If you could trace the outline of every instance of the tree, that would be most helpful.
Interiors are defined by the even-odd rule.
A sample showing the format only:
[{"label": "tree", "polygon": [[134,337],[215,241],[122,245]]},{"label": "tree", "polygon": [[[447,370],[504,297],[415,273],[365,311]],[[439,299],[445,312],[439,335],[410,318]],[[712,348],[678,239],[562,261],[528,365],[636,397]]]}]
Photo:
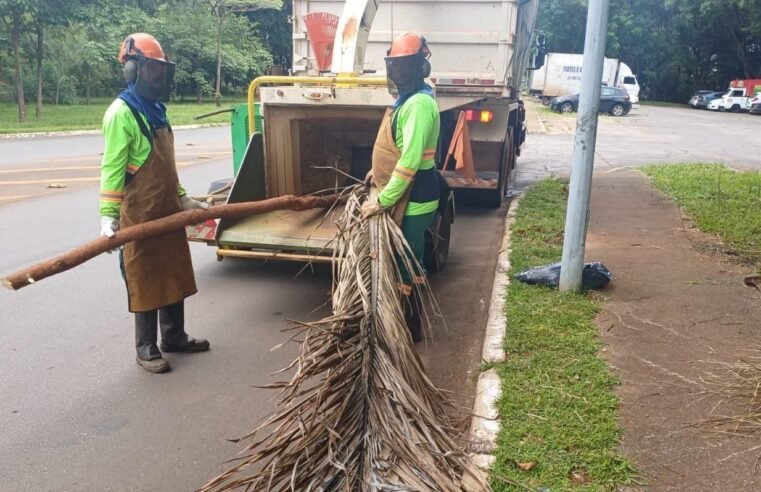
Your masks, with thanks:
[{"label": "tree", "polygon": [[262,9],[279,9],[282,5],[282,0],[208,0],[212,12],[216,20],[217,29],[216,34],[216,72],[215,101],[217,106],[221,106],[221,79],[222,57],[222,38],[224,25],[228,18],[234,14],[249,13]]},{"label": "tree", "polygon": [[14,72],[15,78],[15,86],[19,117],[19,122],[25,122],[27,118],[27,114],[23,81],[21,47],[22,36],[28,28],[32,6],[31,1],[19,0],[0,0],[0,16],[7,29],[10,34],[10,39],[13,53],[15,68]]}]

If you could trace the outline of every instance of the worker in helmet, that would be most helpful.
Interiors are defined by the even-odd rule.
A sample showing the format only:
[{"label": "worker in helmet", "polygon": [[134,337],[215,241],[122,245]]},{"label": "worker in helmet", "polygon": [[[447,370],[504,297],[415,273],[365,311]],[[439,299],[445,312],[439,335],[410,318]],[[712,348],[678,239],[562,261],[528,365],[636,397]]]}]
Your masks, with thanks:
[{"label": "worker in helmet", "polygon": [[[439,110],[432,89],[424,80],[430,75],[430,51],[424,37],[414,33],[404,33],[394,41],[385,58],[389,90],[396,99],[392,107],[387,110],[374,145],[370,178],[374,186],[381,190],[377,200],[369,200],[364,203],[362,212],[365,217],[388,211],[399,225],[415,257],[414,267],[410,269],[402,266],[408,262],[401,261],[402,281],[401,290],[403,295],[410,296],[413,292],[413,285],[425,283],[425,273],[422,267],[425,244],[425,231],[433,221],[439,205],[440,188],[436,163],[437,147],[440,129]],[[419,338],[416,328],[410,327],[414,338]]]},{"label": "worker in helmet", "polygon": [[[184,210],[208,208],[208,204],[192,199],[179,184],[175,161],[174,140],[163,101],[167,101],[172,90],[175,67],[167,58],[158,41],[150,34],[136,33],[126,37],[118,53],[127,87],[107,109],[103,121],[105,144],[101,167],[101,189],[100,198],[101,236],[111,238],[122,228],[161,218]],[[162,356],[162,352],[198,352],[210,349],[208,341],[195,339],[185,333],[183,300],[197,292],[189,248],[184,230],[178,230],[154,238],[128,243],[120,252],[120,265],[127,289],[129,311],[135,314],[137,364],[150,373],[162,373],[170,370],[169,364]],[[161,325],[161,351],[157,345],[157,328]]]}]

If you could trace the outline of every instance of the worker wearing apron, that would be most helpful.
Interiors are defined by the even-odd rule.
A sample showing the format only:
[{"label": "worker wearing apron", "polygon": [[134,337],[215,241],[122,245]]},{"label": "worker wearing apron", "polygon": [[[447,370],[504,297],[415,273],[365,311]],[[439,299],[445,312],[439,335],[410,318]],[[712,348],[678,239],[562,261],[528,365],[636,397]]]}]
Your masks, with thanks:
[{"label": "worker wearing apron", "polygon": [[[184,210],[209,207],[204,203],[190,198],[180,186],[176,169],[173,134],[166,117],[166,107],[159,101],[166,101],[172,88],[175,65],[168,61],[160,45],[152,35],[137,33],[126,38],[121,47],[119,57],[128,87],[108,108],[103,121],[105,144],[101,168],[101,184],[100,205],[102,236],[113,237],[118,229],[165,217]],[[127,287],[129,311],[135,313],[137,364],[150,373],[162,373],[170,370],[169,364],[162,356],[162,352],[198,352],[210,349],[208,341],[195,339],[187,335],[184,326],[184,299],[197,292],[189,248],[184,230],[177,230],[157,237],[128,243],[120,253],[121,270]],[[157,328],[159,324],[162,336],[161,351],[157,345]]]},{"label": "worker wearing apron", "polygon": [[[422,266],[425,247],[425,232],[433,221],[439,205],[440,188],[435,160],[440,128],[439,110],[432,89],[424,81],[430,73],[429,52],[425,39],[415,33],[405,33],[395,40],[385,58],[390,91],[396,98],[396,103],[385,113],[373,150],[371,178],[374,186],[381,190],[377,201],[369,200],[363,204],[363,216],[368,217],[385,211],[389,212],[400,227],[417,260],[412,272],[401,266],[402,280],[401,293],[409,297],[413,292],[413,285],[425,283],[425,272]],[[418,338],[415,328],[411,327],[414,338]]]}]

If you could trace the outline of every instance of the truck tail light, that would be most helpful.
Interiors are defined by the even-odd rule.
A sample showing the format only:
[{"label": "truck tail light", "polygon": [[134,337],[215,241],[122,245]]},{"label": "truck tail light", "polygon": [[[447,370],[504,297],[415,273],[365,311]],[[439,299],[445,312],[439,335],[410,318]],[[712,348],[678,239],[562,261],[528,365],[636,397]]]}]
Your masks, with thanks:
[{"label": "truck tail light", "polygon": [[490,123],[494,120],[494,115],[493,111],[487,110],[482,110],[466,109],[465,112],[465,117],[466,121],[478,121],[482,123]]}]

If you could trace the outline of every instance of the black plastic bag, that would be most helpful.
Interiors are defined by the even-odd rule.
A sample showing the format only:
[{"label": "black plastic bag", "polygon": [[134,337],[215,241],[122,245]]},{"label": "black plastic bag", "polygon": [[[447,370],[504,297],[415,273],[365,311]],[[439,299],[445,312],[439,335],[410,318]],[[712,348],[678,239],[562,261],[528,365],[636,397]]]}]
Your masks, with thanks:
[{"label": "black plastic bag", "polygon": [[[551,287],[558,287],[561,269],[561,263],[556,263],[549,265],[530,269],[515,275],[516,279],[522,282],[533,285],[543,285]],[[601,289],[607,286],[612,279],[612,274],[601,262],[585,263],[582,274],[582,286],[584,289],[595,290]]]}]

